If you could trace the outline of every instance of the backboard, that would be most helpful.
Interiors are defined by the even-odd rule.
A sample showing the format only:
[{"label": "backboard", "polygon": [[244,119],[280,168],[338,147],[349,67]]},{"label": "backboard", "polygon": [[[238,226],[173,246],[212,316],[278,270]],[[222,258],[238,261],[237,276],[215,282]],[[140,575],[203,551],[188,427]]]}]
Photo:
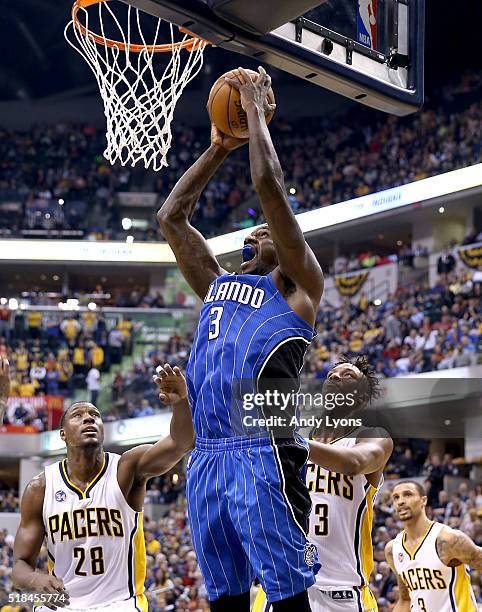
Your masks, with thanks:
[{"label": "backboard", "polygon": [[401,116],[418,110],[423,105],[424,53],[424,0],[326,0],[322,3],[305,0],[121,0],[184,28],[220,47],[255,59],[261,63],[266,63],[373,108]]}]

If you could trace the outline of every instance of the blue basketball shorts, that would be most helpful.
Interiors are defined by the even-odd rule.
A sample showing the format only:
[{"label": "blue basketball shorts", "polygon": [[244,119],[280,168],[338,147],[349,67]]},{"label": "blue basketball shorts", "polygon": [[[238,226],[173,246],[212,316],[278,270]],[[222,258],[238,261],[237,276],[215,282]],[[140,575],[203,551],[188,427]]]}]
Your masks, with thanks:
[{"label": "blue basketball shorts", "polygon": [[282,600],[308,589],[315,582],[315,574],[319,568],[315,548],[307,539],[306,534],[311,503],[304,479],[304,468],[308,455],[308,445],[301,437],[273,442],[269,437],[259,438],[249,436],[236,438],[198,439],[188,465],[187,476],[188,511],[194,546],[210,600],[215,600],[222,596],[240,594],[249,590],[255,577],[261,582],[270,602]]}]

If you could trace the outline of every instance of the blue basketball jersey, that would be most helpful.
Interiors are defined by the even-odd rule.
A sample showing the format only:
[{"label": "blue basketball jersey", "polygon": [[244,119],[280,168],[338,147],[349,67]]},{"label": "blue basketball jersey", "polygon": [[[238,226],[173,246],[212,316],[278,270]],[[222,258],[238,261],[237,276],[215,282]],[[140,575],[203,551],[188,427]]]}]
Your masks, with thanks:
[{"label": "blue basketball jersey", "polygon": [[237,435],[233,415],[236,400],[233,396],[233,389],[238,381],[258,381],[263,375],[274,379],[289,378],[297,380],[303,364],[304,353],[315,335],[312,327],[292,310],[276,286],[270,274],[265,276],[224,274],[213,281],[204,300],[186,372],[195,430],[199,438],[226,438]]}]

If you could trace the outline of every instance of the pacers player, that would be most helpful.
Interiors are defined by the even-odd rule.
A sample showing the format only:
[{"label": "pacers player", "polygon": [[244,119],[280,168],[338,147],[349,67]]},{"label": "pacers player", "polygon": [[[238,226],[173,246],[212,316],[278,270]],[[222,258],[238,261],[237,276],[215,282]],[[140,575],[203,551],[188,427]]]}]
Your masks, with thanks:
[{"label": "pacers player", "polygon": [[[314,586],[308,590],[312,612],[365,612],[377,610],[377,605],[368,585],[374,562],[371,537],[374,499],[383,481],[383,470],[392,452],[393,443],[384,430],[364,427],[351,427],[337,428],[335,437],[333,427],[327,426],[323,431],[317,432],[315,440],[310,440],[310,457],[307,467],[306,480],[312,503],[309,533],[310,541],[316,545],[321,565]],[[365,358],[361,357],[351,361],[344,361],[332,367],[323,386],[323,394],[326,398],[329,393],[355,399],[344,404],[340,402],[330,413],[330,418],[349,419],[361,415],[360,411],[377,395],[377,380],[371,367]],[[264,611],[264,594],[260,591],[257,596],[253,612]]]},{"label": "pacers player", "polygon": [[[321,437],[310,441],[310,461],[307,467],[307,484],[311,494],[312,506],[310,521],[310,539],[317,547],[322,566],[316,577],[316,583],[309,591],[310,601],[313,612],[372,612],[377,610],[377,604],[369,588],[369,579],[374,566],[371,534],[373,519],[373,508],[376,495],[383,481],[383,471],[393,449],[393,442],[385,430],[349,425],[341,428],[325,427]],[[377,379],[372,368],[363,356],[352,361],[344,361],[334,366],[329,373],[323,387],[323,394],[339,394],[347,398],[346,404],[339,404],[333,408],[331,417],[350,420],[361,416],[361,412],[377,394]]]},{"label": "pacers player", "polygon": [[241,103],[248,117],[251,176],[268,224],[254,231],[245,241],[244,260],[239,274],[229,274],[220,267],[206,241],[189,222],[201,192],[232,149],[239,147],[244,142],[222,134],[213,125],[211,145],[182,177],[158,213],[161,228],[175,254],[179,266],[190,285],[204,302],[186,373],[197,439],[187,476],[188,506],[194,545],[213,611],[248,612],[250,604],[250,587],[255,575],[259,578],[275,610],[305,612],[310,610],[307,589],[314,583],[315,549],[307,540],[307,522],[310,506],[309,495],[301,474],[307,459],[309,445],[293,432],[283,440],[275,439],[271,431],[257,436],[237,435],[233,385],[242,380],[265,384],[268,379],[291,379],[296,390],[305,351],[313,338],[316,315],[323,289],[323,275],[317,260],[306,242],[288,202],[281,168],[264,118],[271,78],[260,68],[260,77],[254,83],[246,71],[238,69],[230,84],[240,91]]},{"label": "pacers player", "polygon": [[[59,434],[67,447],[67,458],[49,466],[29,483],[24,493],[21,506],[21,519],[14,546],[13,583],[20,589],[39,594],[43,606],[40,610],[63,608],[79,611],[148,611],[144,587],[146,561],[143,528],[143,503],[148,479],[163,474],[173,467],[194,444],[194,435],[185,379],[178,368],[171,369],[167,363],[154,378],[160,389],[160,401],[174,406],[169,435],[153,445],[141,445],[120,455],[103,451],[104,428],[100,413],[94,405],[86,402],[73,403],[64,413]],[[49,575],[36,571],[37,559],[45,535],[47,540]]]},{"label": "pacers player", "polygon": [[475,570],[482,571],[482,548],[475,545],[471,539],[462,532],[428,519],[426,512],[427,497],[423,486],[417,482],[405,481],[396,485],[393,490],[393,503],[399,518],[404,524],[404,530],[393,540],[386,545],[385,552],[386,558],[398,581],[400,597],[393,612],[477,612],[477,605],[471,586],[468,571],[468,566]]}]

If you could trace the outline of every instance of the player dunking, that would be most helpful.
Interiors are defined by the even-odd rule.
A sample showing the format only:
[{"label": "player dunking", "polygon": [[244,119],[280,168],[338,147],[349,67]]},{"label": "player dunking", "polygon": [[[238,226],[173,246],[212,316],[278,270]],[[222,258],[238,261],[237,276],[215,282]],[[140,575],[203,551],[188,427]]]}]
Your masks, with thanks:
[{"label": "player dunking", "polygon": [[[12,579],[16,587],[41,595],[44,606],[40,610],[63,608],[78,611],[126,612],[131,611],[144,612],[148,610],[144,587],[146,560],[143,526],[143,506],[147,480],[166,472],[174,466],[194,444],[194,433],[185,380],[178,368],[172,369],[166,364],[154,379],[159,386],[161,402],[174,405],[169,435],[155,444],[140,445],[120,455],[103,451],[104,430],[101,416],[95,405],[85,402],[73,403],[62,416],[60,435],[67,447],[67,458],[49,466],[29,483],[24,493],[21,506],[21,521],[15,540]],[[45,535],[47,539],[49,574],[36,571],[37,559]]]},{"label": "player dunking", "polygon": [[419,482],[405,481],[396,485],[393,490],[393,503],[399,518],[404,524],[404,530],[393,540],[386,545],[385,554],[387,561],[396,575],[399,587],[400,597],[393,612],[477,612],[478,607],[471,587],[468,566],[475,570],[482,571],[482,548],[475,545],[473,541],[462,532],[428,519],[426,512],[427,497],[423,487]]},{"label": "player dunking", "polygon": [[233,382],[248,379],[258,381],[271,377],[298,380],[304,354],[313,337],[316,314],[323,290],[323,275],[315,256],[307,244],[287,200],[282,171],[265,120],[266,98],[272,80],[262,68],[255,84],[242,68],[229,83],[240,91],[242,106],[248,117],[251,176],[267,222],[245,240],[245,259],[239,274],[229,274],[219,266],[205,239],[189,223],[202,190],[230,152],[244,142],[224,135],[213,126],[210,146],[180,180],[158,213],[161,228],[175,254],[179,266],[189,284],[204,301],[186,372],[197,441],[187,475],[188,506],[194,545],[213,611],[249,611],[249,591],[254,576],[259,578],[275,610],[310,611],[307,590],[313,583],[314,550],[307,540],[307,519],[311,503],[301,474],[308,455],[308,444],[296,435],[282,442],[268,436],[236,437],[232,418]]},{"label": "player dunking", "polygon": [[[374,562],[371,535],[373,519],[373,508],[375,497],[383,481],[383,470],[393,449],[393,443],[384,430],[360,426],[345,428],[337,428],[335,437],[333,427],[317,432],[316,439],[310,441],[310,458],[307,468],[306,481],[312,501],[309,534],[310,539],[317,547],[322,566],[316,577],[315,585],[308,590],[312,612],[372,612],[377,609],[376,601],[368,586]],[[352,361],[343,361],[331,369],[323,386],[323,395],[336,394],[356,398],[354,402],[340,403],[331,410],[331,418],[347,419],[363,416],[362,411],[377,394],[377,381],[372,368],[364,357],[359,357]],[[260,612],[266,609],[263,593],[259,591],[253,612]]]}]

